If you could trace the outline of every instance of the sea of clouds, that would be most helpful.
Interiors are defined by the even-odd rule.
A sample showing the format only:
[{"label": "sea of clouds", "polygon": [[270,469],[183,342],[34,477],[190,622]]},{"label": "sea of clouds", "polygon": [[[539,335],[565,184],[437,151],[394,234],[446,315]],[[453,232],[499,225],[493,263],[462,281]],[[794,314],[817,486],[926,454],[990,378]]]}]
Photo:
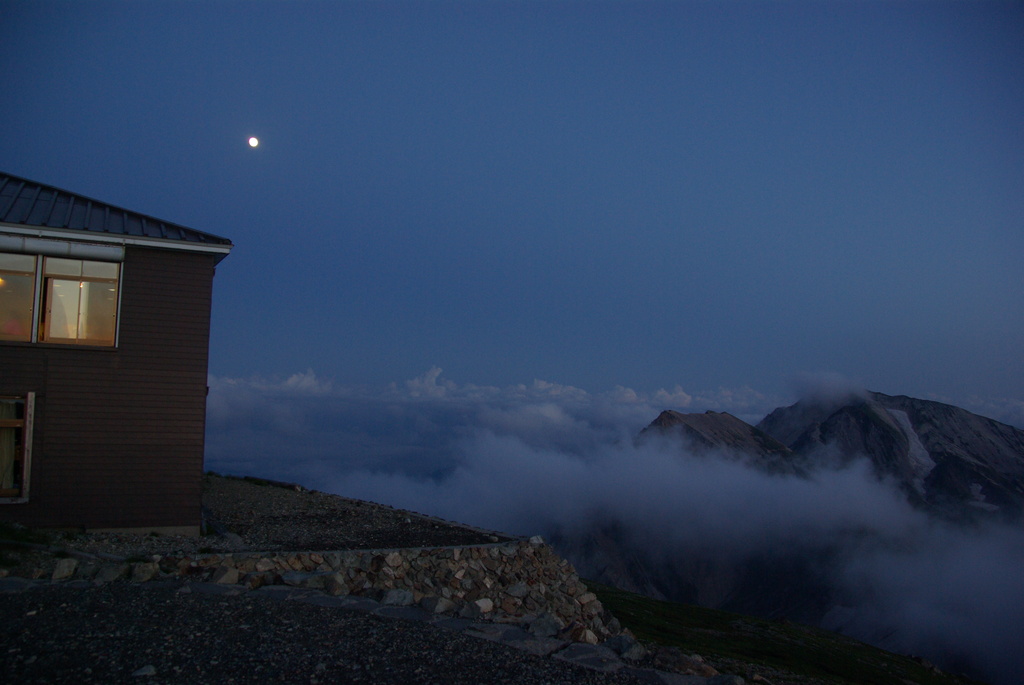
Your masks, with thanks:
[{"label": "sea of clouds", "polygon": [[478,526],[522,535],[582,533],[597,522],[615,521],[638,549],[656,548],[666,557],[696,549],[714,550],[715,557],[741,559],[789,548],[841,545],[833,581],[843,592],[845,606],[829,615],[830,626],[899,651],[921,654],[946,665],[974,668],[992,682],[1013,682],[1024,669],[1024,621],[1018,609],[1024,606],[1024,535],[1019,528],[961,529],[937,522],[910,507],[891,484],[877,481],[864,461],[841,470],[823,469],[809,479],[765,474],[734,458],[693,455],[671,440],[636,441],[637,434],[663,410],[727,411],[753,424],[784,401],[746,389],[689,394],[680,388],[644,394],[622,387],[601,395],[545,381],[503,388],[453,384],[436,367],[418,378],[378,389],[341,386],[309,372],[279,379],[209,379],[206,468],[220,473],[256,476],[299,483],[310,488],[378,502]]}]

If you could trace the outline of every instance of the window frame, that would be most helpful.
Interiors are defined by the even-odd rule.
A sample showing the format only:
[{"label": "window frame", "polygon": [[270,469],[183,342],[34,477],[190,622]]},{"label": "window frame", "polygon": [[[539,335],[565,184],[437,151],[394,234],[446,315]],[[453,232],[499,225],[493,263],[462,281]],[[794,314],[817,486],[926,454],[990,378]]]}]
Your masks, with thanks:
[{"label": "window frame", "polygon": [[14,455],[14,465],[20,463],[20,485],[16,488],[0,490],[0,504],[18,504],[28,502],[30,494],[33,433],[36,393],[31,391],[20,395],[0,395],[0,399],[19,401],[23,403],[23,417],[19,419],[0,419],[0,428],[21,429],[20,454]]},{"label": "window frame", "polygon": [[[39,318],[36,342],[73,346],[116,347],[119,309],[121,264],[117,263],[43,256],[37,270],[41,274],[40,292]],[[86,283],[101,285],[113,285],[114,292],[113,319],[109,344],[95,339],[84,339],[80,337],[82,330],[91,328],[82,317],[82,312],[89,307],[83,307],[83,295]],[[79,288],[74,312],[76,319],[74,326],[75,337],[56,337],[51,334],[53,324],[57,282],[78,283]],[[59,260],[67,262],[74,261],[80,263],[79,274],[64,274],[48,268],[49,260]],[[113,266],[115,274],[113,278],[85,274],[87,263],[96,264],[109,264]]]},{"label": "window frame", "polygon": [[[116,349],[119,343],[120,324],[124,266],[123,261],[79,258],[35,253],[27,256],[34,257],[34,271],[30,337],[26,340],[0,340],[0,344],[52,345],[67,348]],[[63,338],[51,336],[53,285],[56,280],[84,283],[112,285],[115,292],[113,308],[113,318],[110,342],[78,338],[78,334],[82,328],[82,321],[76,321],[76,338]],[[48,272],[46,267],[48,258],[79,262],[82,266],[80,275],[66,275]],[[87,263],[114,266],[115,276],[111,278],[89,275],[84,275]],[[75,314],[81,314],[80,301]],[[20,254],[16,252],[1,251],[5,254]],[[20,271],[16,274],[22,276],[26,273]]]}]

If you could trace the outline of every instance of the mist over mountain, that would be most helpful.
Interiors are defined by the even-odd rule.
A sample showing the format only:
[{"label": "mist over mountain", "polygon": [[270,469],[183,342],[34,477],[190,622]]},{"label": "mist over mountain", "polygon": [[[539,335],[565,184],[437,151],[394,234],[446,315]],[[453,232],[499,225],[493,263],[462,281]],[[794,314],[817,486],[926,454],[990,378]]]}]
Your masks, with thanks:
[{"label": "mist over mountain", "polygon": [[[1024,641],[1024,578],[1024,534],[1019,523],[1006,523],[1012,497],[998,500],[992,484],[1008,483],[993,459],[966,461],[959,480],[971,496],[961,502],[966,518],[935,513],[947,505],[936,499],[913,500],[914,477],[900,481],[896,449],[889,470],[825,443],[787,462],[788,443],[754,425],[784,402],[746,388],[700,393],[678,389],[645,394],[621,387],[604,394],[547,382],[501,388],[452,383],[435,368],[422,377],[381,389],[342,386],[308,372],[281,379],[211,379],[208,419],[207,468],[224,473],[265,476],[518,534],[547,536],[584,574],[648,594],[826,625],[901,652],[921,654],[951,670],[968,669],[994,683],[1014,683],[1024,667],[1018,648]],[[691,432],[642,430],[666,409],[691,419]],[[918,409],[892,406],[905,414],[923,447],[940,432],[941,414],[931,414],[934,428],[915,422]],[[987,419],[957,418],[994,441],[1003,429],[985,428]],[[791,442],[847,404],[839,402],[831,412],[796,430]],[[924,488],[945,486],[946,480],[923,477]],[[931,476],[946,458],[937,449]],[[911,442],[891,414],[889,425]],[[844,393],[815,394],[830,401]]]},{"label": "mist over mountain", "polygon": [[864,391],[826,398],[814,397],[774,410],[755,426],[724,412],[683,413],[666,409],[640,433],[641,440],[653,432],[676,435],[692,453],[716,452],[722,456],[742,458],[750,465],[774,472],[806,475],[824,468],[842,468],[859,459],[868,459],[876,477],[897,483],[909,502],[933,514],[961,521],[992,517],[1015,523],[1024,516],[1024,431],[945,403]]},{"label": "mist over mountain", "polygon": [[[681,459],[709,458],[741,463],[763,473],[815,482],[829,475],[858,469],[879,487],[887,488],[914,511],[891,511],[889,525],[833,528],[829,537],[791,539],[780,545],[751,546],[743,555],[723,554],[720,548],[687,547],[656,555],[636,549],[616,526],[606,524],[583,536],[559,535],[557,541],[599,578],[647,595],[762,616],[787,618],[844,632],[896,651],[922,651],[944,665],[979,672],[978,657],[934,627],[950,619],[935,607],[913,606],[933,585],[947,588],[950,570],[978,565],[1003,550],[1020,550],[1019,526],[1024,517],[1024,431],[947,404],[865,391],[807,398],[791,406],[776,409],[754,427],[726,413],[663,411],[640,435],[640,442],[658,437],[677,441]],[[930,547],[944,559],[936,568],[921,564],[920,550]],[[963,587],[980,580],[961,570],[955,573]],[[896,532],[910,521],[917,530],[910,536]],[[1006,599],[1019,599],[1019,588],[1008,592]],[[986,675],[1003,679],[1011,669]],[[1020,636],[1020,624],[1004,626]],[[995,604],[1000,592],[991,587]]]}]

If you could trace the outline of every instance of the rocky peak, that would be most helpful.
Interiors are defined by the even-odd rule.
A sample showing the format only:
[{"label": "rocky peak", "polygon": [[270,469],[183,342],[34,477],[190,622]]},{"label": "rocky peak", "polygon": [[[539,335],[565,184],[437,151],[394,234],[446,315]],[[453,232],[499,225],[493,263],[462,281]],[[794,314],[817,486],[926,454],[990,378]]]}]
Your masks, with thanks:
[{"label": "rocky peak", "polygon": [[986,513],[1017,520],[1024,512],[1024,431],[941,402],[870,392],[838,402],[806,400],[773,411],[756,427],[787,445],[806,468],[865,457],[871,461],[878,475],[895,478],[912,502],[944,516],[963,519]]},{"label": "rocky peak", "polygon": [[688,450],[696,454],[715,454],[744,460],[757,467],[777,473],[806,474],[823,467],[841,466],[855,459],[868,458],[878,476],[897,481],[911,503],[946,518],[965,520],[991,516],[1016,521],[1024,517],[1024,431],[944,403],[866,391],[833,396],[806,398],[790,406],[775,409],[755,427],[730,414],[721,412],[685,413],[666,409],[638,436],[640,441],[659,435],[681,436]]},{"label": "rocky peak", "polygon": [[649,439],[652,435],[679,434],[695,453],[702,454],[718,452],[751,460],[756,465],[777,470],[792,470],[791,449],[761,430],[728,413],[709,411],[702,413],[682,413],[666,409],[640,434],[640,440]]}]

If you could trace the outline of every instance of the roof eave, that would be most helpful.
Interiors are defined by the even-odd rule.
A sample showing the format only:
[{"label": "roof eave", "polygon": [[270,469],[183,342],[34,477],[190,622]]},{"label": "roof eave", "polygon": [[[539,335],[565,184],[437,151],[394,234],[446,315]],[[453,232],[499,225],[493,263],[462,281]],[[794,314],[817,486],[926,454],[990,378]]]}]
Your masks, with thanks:
[{"label": "roof eave", "polygon": [[235,245],[229,242],[225,244],[205,243],[168,239],[97,232],[87,232],[77,229],[48,228],[0,222],[0,232],[46,239],[55,239],[86,243],[94,243],[145,247],[150,248],[215,254],[217,263],[224,259]]}]

